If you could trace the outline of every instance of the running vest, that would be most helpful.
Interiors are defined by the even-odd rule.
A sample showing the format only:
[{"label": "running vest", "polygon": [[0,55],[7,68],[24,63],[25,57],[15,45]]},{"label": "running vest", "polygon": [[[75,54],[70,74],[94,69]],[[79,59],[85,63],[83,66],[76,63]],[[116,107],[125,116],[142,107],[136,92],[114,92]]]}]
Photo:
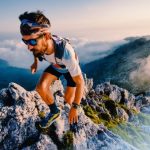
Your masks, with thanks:
[{"label": "running vest", "polygon": [[[54,35],[53,34],[52,39],[54,43],[55,53],[55,58],[62,59],[63,55],[64,55],[64,51],[66,43],[70,41],[69,40],[64,38],[61,38],[56,35]],[[38,56],[39,61],[43,61],[44,57],[42,56]]]}]

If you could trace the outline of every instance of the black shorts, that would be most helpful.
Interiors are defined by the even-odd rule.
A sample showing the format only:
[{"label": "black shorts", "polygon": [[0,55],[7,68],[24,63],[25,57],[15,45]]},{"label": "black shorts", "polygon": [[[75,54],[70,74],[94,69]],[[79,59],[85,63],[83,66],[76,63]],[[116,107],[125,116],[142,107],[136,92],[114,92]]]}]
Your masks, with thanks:
[{"label": "black shorts", "polygon": [[62,77],[62,74],[67,81],[67,86],[72,87],[76,87],[76,84],[73,80],[69,72],[65,73],[61,73],[56,70],[52,67],[52,65],[48,66],[44,71],[44,72],[49,73],[55,76],[59,79],[61,75]]}]

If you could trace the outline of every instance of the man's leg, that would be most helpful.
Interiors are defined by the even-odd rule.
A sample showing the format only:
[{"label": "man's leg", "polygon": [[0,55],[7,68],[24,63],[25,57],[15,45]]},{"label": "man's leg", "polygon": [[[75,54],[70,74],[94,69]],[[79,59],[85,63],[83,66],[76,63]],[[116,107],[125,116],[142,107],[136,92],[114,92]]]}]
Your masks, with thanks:
[{"label": "man's leg", "polygon": [[76,87],[71,87],[67,86],[64,97],[66,103],[70,104],[71,105],[73,101],[74,100]]},{"label": "man's leg", "polygon": [[41,78],[36,87],[36,91],[38,92],[41,97],[46,103],[49,107],[51,111],[50,112],[47,117],[43,119],[39,125],[42,128],[46,128],[48,127],[59,117],[60,113],[60,112],[55,103],[54,100],[53,96],[50,90],[50,85],[51,85],[53,81],[57,80],[57,77],[56,76],[46,72],[44,72]]},{"label": "man's leg", "polygon": [[65,78],[67,81],[67,86],[64,97],[65,101],[66,102],[71,105],[74,100],[76,88],[76,85],[71,76],[69,72],[64,74],[63,74]]},{"label": "man's leg", "polygon": [[50,90],[50,85],[51,85],[53,81],[57,80],[57,77],[49,73],[44,72],[39,81],[36,87],[36,90],[44,101],[45,101],[46,104],[49,105],[53,104],[54,102],[53,96]]}]

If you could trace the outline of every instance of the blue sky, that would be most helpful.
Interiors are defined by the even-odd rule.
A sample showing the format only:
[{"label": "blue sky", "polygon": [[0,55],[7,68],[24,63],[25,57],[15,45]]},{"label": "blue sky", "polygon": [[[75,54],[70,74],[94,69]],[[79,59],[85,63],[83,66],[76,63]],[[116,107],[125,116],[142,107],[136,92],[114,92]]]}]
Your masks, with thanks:
[{"label": "blue sky", "polygon": [[150,33],[150,10],[149,8],[150,4],[150,0],[89,0],[46,0],[0,0],[0,17],[1,21],[0,26],[0,34],[4,36],[7,32],[7,35],[12,34],[19,34],[19,23],[18,16],[25,11],[31,11],[42,10],[46,16],[50,19],[52,26],[52,32],[56,34],[60,34],[64,36],[75,37],[81,37],[89,39],[98,40],[116,40],[124,38],[128,36],[132,36],[149,35]]}]

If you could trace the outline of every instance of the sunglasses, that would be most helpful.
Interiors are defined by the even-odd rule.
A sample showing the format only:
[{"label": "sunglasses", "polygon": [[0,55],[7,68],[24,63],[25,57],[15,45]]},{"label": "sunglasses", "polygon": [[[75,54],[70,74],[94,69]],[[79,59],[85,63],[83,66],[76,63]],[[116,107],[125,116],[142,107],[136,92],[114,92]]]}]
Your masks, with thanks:
[{"label": "sunglasses", "polygon": [[34,39],[26,40],[22,39],[22,40],[26,45],[30,45],[33,46],[37,45],[37,40],[43,37],[45,35],[43,34],[38,37]]}]

